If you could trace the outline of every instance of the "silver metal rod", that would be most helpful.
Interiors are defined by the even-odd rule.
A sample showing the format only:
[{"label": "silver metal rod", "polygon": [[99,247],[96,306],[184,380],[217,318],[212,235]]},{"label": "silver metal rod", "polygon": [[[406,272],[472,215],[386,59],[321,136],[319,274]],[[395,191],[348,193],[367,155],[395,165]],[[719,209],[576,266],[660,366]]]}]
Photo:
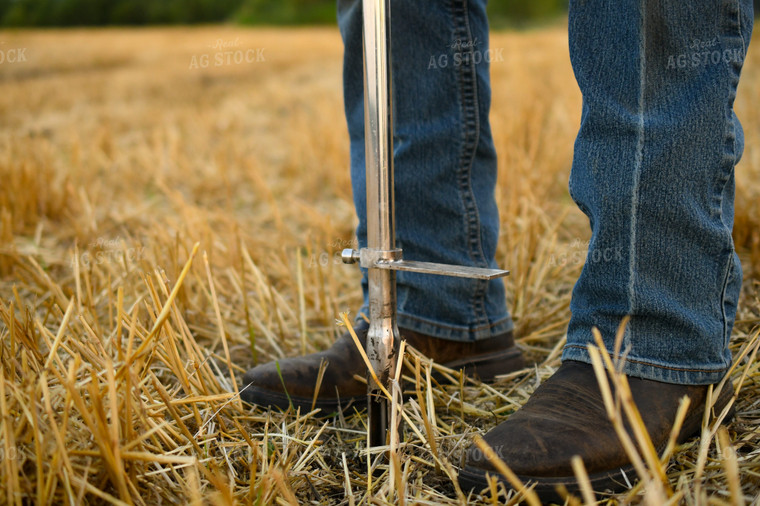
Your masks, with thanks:
[{"label": "silver metal rod", "polygon": [[[365,148],[366,165],[367,239],[368,250],[389,251],[395,248],[394,191],[393,174],[393,132],[390,45],[390,0],[363,0]],[[387,388],[394,373],[395,362],[395,344],[399,338],[396,322],[396,288],[394,271],[375,268],[368,268],[369,325],[367,337],[367,356],[380,381]],[[372,379],[368,376],[368,388],[369,446],[381,446],[386,444],[387,424],[389,419],[388,402]]]}]

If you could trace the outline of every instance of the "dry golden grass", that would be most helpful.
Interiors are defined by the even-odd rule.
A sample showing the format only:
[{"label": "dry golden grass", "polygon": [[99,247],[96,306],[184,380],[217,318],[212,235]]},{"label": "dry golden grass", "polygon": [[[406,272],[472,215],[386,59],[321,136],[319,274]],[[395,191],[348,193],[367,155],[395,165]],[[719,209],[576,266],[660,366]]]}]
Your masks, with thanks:
[{"label": "dry golden grass", "polygon": [[[326,347],[340,330],[335,319],[358,305],[357,270],[337,263],[335,254],[352,241],[354,218],[348,170],[348,144],[341,99],[341,43],[335,29],[270,30],[208,27],[200,28],[93,31],[28,31],[0,33],[3,48],[25,47],[27,61],[0,67],[0,503],[190,503],[194,504],[389,503],[441,504],[490,503],[499,489],[466,498],[456,485],[455,468],[472,440],[513,412],[558,365],[572,284],[579,273],[589,231],[565,190],[581,103],[569,66],[564,29],[494,35],[491,46],[504,48],[504,61],[493,63],[494,104],[493,125],[500,157],[499,198],[503,228],[498,262],[514,271],[507,290],[521,345],[537,366],[502,380],[495,388],[466,380],[450,371],[451,386],[430,380],[431,364],[411,353],[407,358],[419,395],[410,397],[397,415],[405,421],[397,454],[379,477],[367,472],[362,414],[320,421],[308,415],[247,410],[231,394],[243,370],[258,362]],[[705,436],[674,449],[672,459],[645,468],[642,484],[608,501],[737,504],[760,501],[760,375],[754,354],[760,310],[760,58],[751,50],[736,106],[748,137],[745,157],[738,169],[736,237],[745,266],[746,281],[732,346],[738,363],[730,378],[738,387],[737,416],[725,433],[706,423]],[[237,43],[236,50],[262,50],[263,62],[215,66],[213,43],[220,40]],[[209,68],[190,68],[204,53],[212,56]],[[590,490],[569,502],[593,501]]]}]

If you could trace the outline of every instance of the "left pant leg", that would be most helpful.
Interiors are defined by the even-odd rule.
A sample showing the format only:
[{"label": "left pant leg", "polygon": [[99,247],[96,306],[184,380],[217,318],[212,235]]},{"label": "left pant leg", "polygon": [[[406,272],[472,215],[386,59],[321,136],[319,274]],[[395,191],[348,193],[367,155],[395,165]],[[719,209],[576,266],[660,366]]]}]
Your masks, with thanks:
[{"label": "left pant leg", "polygon": [[[490,106],[488,26],[484,0],[394,0],[391,5],[391,19],[395,134],[394,139],[395,188],[397,246],[402,248],[405,259],[484,267],[496,267],[494,259],[498,238],[499,218],[494,195],[496,180],[496,157],[488,119]],[[465,341],[491,337],[512,330],[512,321],[506,309],[503,280],[486,281],[404,272],[397,272],[398,326],[440,338]],[[357,235],[360,248],[366,246],[366,200],[362,76],[362,25],[361,2],[357,0],[338,0],[338,17],[345,48],[344,63],[344,99],[351,144],[351,171],[355,205],[359,221]],[[366,313],[367,282],[365,273],[363,283]]]},{"label": "left pant leg", "polygon": [[629,0],[617,2],[593,0],[570,2],[570,56],[583,97],[583,115],[576,143],[570,185],[572,196],[591,221],[592,237],[586,262],[572,297],[568,342],[562,358],[589,362],[586,350],[593,325],[599,328],[611,352],[616,329],[625,315],[632,315],[624,339],[628,374],[671,383],[706,384],[720,380],[732,360],[728,348],[741,282],[741,269],[732,240],[734,193],[734,168],[743,150],[743,132],[733,109],[739,77],[752,30],[752,3],[748,0],[718,0],[695,2],[672,0]]}]

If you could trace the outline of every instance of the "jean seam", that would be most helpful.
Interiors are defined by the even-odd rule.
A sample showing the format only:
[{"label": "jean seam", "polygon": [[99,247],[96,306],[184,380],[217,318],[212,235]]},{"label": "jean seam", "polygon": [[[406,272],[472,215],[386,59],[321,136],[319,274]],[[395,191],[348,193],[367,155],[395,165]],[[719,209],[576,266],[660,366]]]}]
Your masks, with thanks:
[{"label": "jean seam", "polygon": [[[739,150],[737,133],[735,127],[733,109],[732,105],[735,99],[738,82],[738,75],[734,79],[732,89],[728,90],[730,94],[726,122],[727,126],[726,135],[730,140],[732,161],[729,170],[725,172],[721,171],[721,180],[720,191],[716,193],[719,201],[717,208],[720,221],[725,224],[723,220],[723,197],[726,185],[731,179],[731,174],[734,170],[737,160],[737,154]],[[723,348],[727,349],[729,345],[733,323],[726,312],[726,304],[731,277],[734,270],[733,266],[735,254],[731,230],[726,225],[727,239],[729,250],[726,256],[725,268],[720,298],[720,308],[722,323],[722,338]],[[740,2],[737,0],[733,2],[736,12],[736,22],[737,32],[741,41],[743,52],[746,56],[746,45],[742,31],[741,8]]]},{"label": "jean seam", "polygon": [[[733,243],[731,231],[726,225],[724,220],[723,205],[724,194],[725,188],[731,179],[732,167],[726,172],[721,171],[721,183],[719,190],[716,194],[718,198],[717,210],[720,221],[726,229],[729,249],[724,266],[724,272],[723,281],[720,294],[720,311],[722,323],[722,340],[723,348],[727,349],[730,339],[731,326],[729,323],[729,318],[726,313],[726,301],[730,278],[732,270],[733,254]],[[735,161],[737,150],[737,139],[730,105],[727,120],[726,136],[730,139],[734,139],[731,143],[732,155]],[[735,165],[734,161],[731,166]]]},{"label": "jean seam", "polygon": [[[640,56],[640,71],[638,106],[639,112],[638,136],[633,171],[633,180],[631,196],[631,220],[629,232],[629,284],[628,288],[629,308],[629,315],[636,314],[635,292],[636,253],[638,201],[640,193],[640,176],[643,160],[645,128],[645,103],[647,62],[646,57],[646,21],[647,17],[646,8],[646,0],[641,0],[641,23],[639,52]],[[631,337],[627,331],[627,337]]]},{"label": "jean seam", "polygon": [[[461,94],[462,132],[462,145],[457,172],[460,192],[464,208],[465,229],[467,234],[469,254],[475,264],[485,264],[485,259],[480,238],[480,218],[471,185],[471,175],[480,135],[477,86],[477,71],[474,61],[472,44],[467,44],[467,48],[458,48],[469,53],[465,64],[457,65],[458,73],[457,80]],[[452,5],[454,19],[455,39],[468,41],[472,39],[468,15],[468,0],[453,0]],[[473,289],[469,303],[477,325],[487,325],[488,319],[485,308],[485,298],[488,282],[473,280]]]},{"label": "jean seam", "polygon": [[727,262],[727,266],[725,273],[721,295],[721,304],[720,308],[721,312],[723,326],[722,339],[724,350],[729,346],[732,324],[729,323],[729,318],[726,313],[726,302],[728,294],[727,294],[733,268],[732,264],[734,256],[733,257],[733,251],[728,255]]}]

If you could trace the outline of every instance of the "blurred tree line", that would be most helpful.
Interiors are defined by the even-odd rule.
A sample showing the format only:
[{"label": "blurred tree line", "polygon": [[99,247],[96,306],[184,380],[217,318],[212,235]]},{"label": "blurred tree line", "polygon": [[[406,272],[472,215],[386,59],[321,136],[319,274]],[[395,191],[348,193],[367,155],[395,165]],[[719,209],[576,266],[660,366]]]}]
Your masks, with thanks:
[{"label": "blurred tree line", "polygon": [[166,24],[180,24],[225,21],[240,5],[242,0],[0,0],[0,23],[4,26],[88,26]]},{"label": "blurred tree line", "polygon": [[[335,22],[336,0],[0,0],[0,26],[10,27],[25,26],[92,26],[115,25],[181,24],[225,22],[237,22],[247,24],[329,24]],[[490,0],[488,9],[492,25],[496,27],[529,25],[557,18],[566,12],[568,0]],[[755,12],[760,15],[760,0],[754,0]],[[420,0],[421,9],[427,0]]]},{"label": "blurred tree line", "polygon": [[[222,22],[237,22],[247,24],[324,24],[336,23],[336,0],[0,0],[0,26],[10,27],[31,26],[49,27],[56,26],[88,26],[209,23]],[[491,0],[488,10],[495,25],[517,25],[559,16],[565,12],[567,0]],[[426,0],[420,0],[422,9]]]}]

